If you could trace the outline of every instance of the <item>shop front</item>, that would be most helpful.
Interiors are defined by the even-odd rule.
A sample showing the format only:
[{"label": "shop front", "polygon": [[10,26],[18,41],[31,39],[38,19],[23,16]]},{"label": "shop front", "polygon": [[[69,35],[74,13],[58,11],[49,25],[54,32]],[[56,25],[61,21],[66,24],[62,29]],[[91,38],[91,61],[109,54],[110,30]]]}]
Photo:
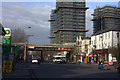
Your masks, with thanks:
[{"label": "shop front", "polygon": [[93,58],[94,60],[94,54],[90,54],[92,53],[88,54],[88,63],[94,63]]},{"label": "shop front", "polygon": [[103,56],[103,61],[109,61],[109,54],[108,49],[101,49],[99,50],[93,50],[94,58],[94,62],[96,63],[101,59],[102,59]]}]

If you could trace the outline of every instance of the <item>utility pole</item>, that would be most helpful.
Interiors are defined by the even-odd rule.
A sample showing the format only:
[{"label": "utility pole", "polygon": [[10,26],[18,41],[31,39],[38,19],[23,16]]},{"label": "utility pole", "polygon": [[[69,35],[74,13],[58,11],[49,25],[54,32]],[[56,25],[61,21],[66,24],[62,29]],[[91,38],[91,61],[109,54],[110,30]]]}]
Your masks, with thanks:
[{"label": "utility pole", "polygon": [[118,26],[117,38],[118,41],[117,46],[118,50],[117,57],[118,64],[120,61],[119,61],[120,49],[119,38],[119,28]]},{"label": "utility pole", "polygon": [[102,43],[102,61],[104,61],[103,58],[104,55],[103,50],[103,32],[102,34],[103,26],[102,19],[103,19],[101,15],[100,17],[101,29],[101,35],[102,35],[101,37],[102,41],[101,39]]}]

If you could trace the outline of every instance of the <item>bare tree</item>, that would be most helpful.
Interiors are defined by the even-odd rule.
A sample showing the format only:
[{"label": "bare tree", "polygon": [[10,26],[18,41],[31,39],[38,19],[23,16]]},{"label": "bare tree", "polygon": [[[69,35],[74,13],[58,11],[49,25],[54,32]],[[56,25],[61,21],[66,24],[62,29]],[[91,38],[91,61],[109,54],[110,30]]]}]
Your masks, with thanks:
[{"label": "bare tree", "polygon": [[17,28],[13,30],[12,31],[12,35],[11,42],[14,43],[24,43],[28,41],[28,38],[24,30],[20,29],[21,28]]},{"label": "bare tree", "polygon": [[109,47],[109,51],[112,55],[112,56],[117,58],[118,48],[116,47]]}]

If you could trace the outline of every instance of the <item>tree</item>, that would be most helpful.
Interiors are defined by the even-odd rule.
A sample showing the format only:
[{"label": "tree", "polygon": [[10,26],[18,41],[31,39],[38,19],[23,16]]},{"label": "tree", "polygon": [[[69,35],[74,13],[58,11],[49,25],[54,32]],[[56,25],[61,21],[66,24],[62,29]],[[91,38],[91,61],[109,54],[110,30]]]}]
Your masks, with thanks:
[{"label": "tree", "polygon": [[12,35],[11,42],[14,43],[26,43],[28,40],[28,38],[24,30],[20,29],[21,28],[17,28],[13,30],[12,31]]},{"label": "tree", "polygon": [[113,57],[117,57],[118,55],[117,56],[118,52],[118,48],[116,47],[110,47],[109,49],[109,53],[111,53]]}]

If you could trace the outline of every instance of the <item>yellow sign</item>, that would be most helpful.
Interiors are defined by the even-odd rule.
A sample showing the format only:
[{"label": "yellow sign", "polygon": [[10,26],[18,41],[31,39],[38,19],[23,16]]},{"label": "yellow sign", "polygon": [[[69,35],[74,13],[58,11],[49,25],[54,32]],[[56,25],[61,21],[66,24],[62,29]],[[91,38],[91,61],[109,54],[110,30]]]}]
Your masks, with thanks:
[{"label": "yellow sign", "polygon": [[87,63],[87,56],[85,56],[84,61],[84,63]]},{"label": "yellow sign", "polygon": [[12,70],[12,61],[3,61],[3,72],[11,72]]},{"label": "yellow sign", "polygon": [[104,48],[104,46],[100,47],[103,48]]}]

